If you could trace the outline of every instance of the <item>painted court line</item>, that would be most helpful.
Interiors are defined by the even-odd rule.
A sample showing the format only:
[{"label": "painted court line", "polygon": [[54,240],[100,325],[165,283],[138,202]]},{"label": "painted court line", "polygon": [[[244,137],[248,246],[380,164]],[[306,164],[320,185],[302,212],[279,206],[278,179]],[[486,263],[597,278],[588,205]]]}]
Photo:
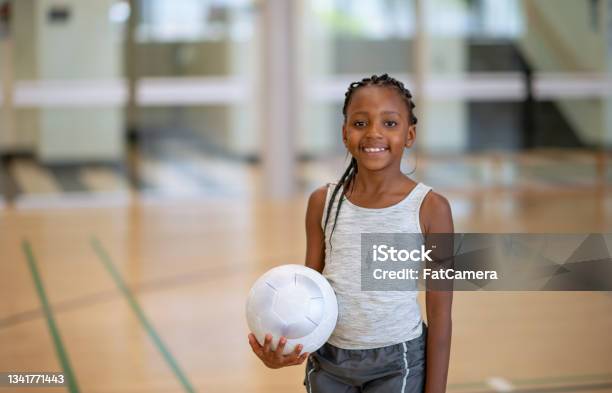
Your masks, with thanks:
[{"label": "painted court line", "polygon": [[[217,277],[229,275],[251,274],[255,269],[242,262],[233,263],[194,270],[176,275],[166,277],[142,282],[137,284],[132,287],[132,292],[138,294],[154,293],[160,291],[195,284],[200,284],[215,280]],[[68,311],[77,310],[110,301],[121,295],[115,289],[101,291],[83,296],[60,301],[55,303],[53,308],[56,315]],[[26,322],[40,318],[44,316],[42,308],[37,308],[16,313],[0,319],[0,330]],[[281,257],[273,257],[272,259],[282,260],[293,259],[284,255]]]},{"label": "painted court line", "polygon": [[[564,392],[578,389],[583,390],[599,390],[612,388],[612,374],[593,374],[589,375],[569,375],[510,380],[492,377],[482,382],[456,383],[448,385],[449,390],[468,390],[477,389],[482,393],[489,387],[489,392],[511,391],[506,389],[510,386],[515,393],[536,392]],[[53,317],[52,311],[44,290],[41,279],[36,266],[37,264],[30,243],[25,239],[22,244],[42,306],[40,310],[32,310],[24,314],[29,315],[16,315],[13,322],[11,317],[0,321],[0,328],[19,323],[19,319],[30,320],[43,315],[46,319],[71,393],[79,391]],[[94,237],[91,243],[96,253],[115,280],[117,285],[128,299],[132,308],[136,307],[140,312],[135,311],[143,325],[156,345],[158,341],[163,346],[158,348],[181,382],[186,391],[190,392],[194,391],[174,359],[166,348],[138,305],[131,290],[127,286],[113,265],[112,261],[98,240]],[[135,288],[134,292],[143,293],[165,288],[185,282],[191,283],[197,280],[191,272],[187,274],[142,284]],[[107,292],[94,295],[90,298],[84,299],[76,299],[54,307],[54,311],[59,312],[82,306],[83,303],[103,301],[114,296]],[[206,269],[197,274],[199,279],[206,277],[210,278],[210,270]],[[544,385],[558,383],[575,384],[549,387],[536,387],[532,385]],[[134,304],[128,298],[133,298]],[[179,375],[184,378],[185,384]],[[71,379],[75,385],[70,384]]]},{"label": "painted court line", "polygon": [[91,240],[91,245],[94,251],[115,282],[117,286],[121,291],[125,297],[133,311],[157,348],[179,381],[186,392],[193,393],[196,392],[191,384],[173,356],[170,352],[153,326],[146,316],[132,292],[123,279],[116,267],[111,258],[97,238],[93,237]]},{"label": "painted court line", "polygon": [[71,367],[68,355],[62,342],[61,337],[54,318],[37,266],[36,260],[30,244],[27,240],[23,240],[22,246],[35,286],[37,293],[42,305],[44,314],[46,318],[48,328],[52,337],[56,352],[60,362],[68,388],[70,393],[78,393],[79,391],[75,376]]}]

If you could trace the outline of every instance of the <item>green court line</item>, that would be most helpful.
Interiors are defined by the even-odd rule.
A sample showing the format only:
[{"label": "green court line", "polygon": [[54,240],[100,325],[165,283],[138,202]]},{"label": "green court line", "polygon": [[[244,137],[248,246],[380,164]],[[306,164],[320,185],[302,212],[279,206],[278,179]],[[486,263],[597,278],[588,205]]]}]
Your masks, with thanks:
[{"label": "green court line", "polygon": [[36,289],[39,298],[42,304],[44,314],[46,318],[48,328],[52,337],[56,352],[62,368],[68,388],[70,393],[78,393],[79,390],[75,376],[71,367],[68,355],[62,342],[61,337],[54,318],[52,310],[45,292],[41,277],[38,270],[36,260],[30,244],[27,240],[23,240],[22,247],[27,260],[28,264]]},{"label": "green court line", "polygon": [[183,387],[186,392],[195,393],[194,389],[184,373],[181,369],[178,364],[145,314],[132,292],[123,279],[121,275],[115,266],[111,258],[104,248],[101,243],[96,237],[91,237],[91,245],[97,255],[125,297],[133,311],[157,348]]},{"label": "green court line", "polygon": [[[188,392],[194,392],[189,382],[170,353],[161,340],[161,339],[147,319],[142,310],[136,301],[132,292],[127,286],[115,268],[111,259],[106,252],[99,241],[94,237],[91,241],[92,246],[99,257],[109,271],[118,286],[127,298],[130,305],[137,315],[141,322],[164,357],[173,370],[178,379]],[[571,382],[601,380],[612,379],[612,374],[593,374],[591,375],[581,375],[555,376],[527,379],[508,379],[513,385],[534,385],[563,382]],[[467,389],[488,389],[489,387],[485,381],[480,382],[473,382],[448,384],[448,389],[456,390]],[[24,249],[29,258],[34,259],[28,243],[24,240]],[[46,317],[47,315],[48,302],[46,308],[43,303],[43,311]],[[47,302],[43,291],[44,302]],[[63,351],[60,339],[59,344]]]}]

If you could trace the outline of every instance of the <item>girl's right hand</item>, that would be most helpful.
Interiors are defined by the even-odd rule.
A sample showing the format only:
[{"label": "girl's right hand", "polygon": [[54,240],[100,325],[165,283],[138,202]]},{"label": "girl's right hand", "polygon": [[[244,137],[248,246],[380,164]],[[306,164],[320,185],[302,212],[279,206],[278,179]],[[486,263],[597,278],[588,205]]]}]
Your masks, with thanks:
[{"label": "girl's right hand", "polygon": [[251,345],[253,351],[268,368],[275,369],[288,366],[298,365],[302,364],[307,357],[309,353],[300,354],[303,347],[301,344],[297,344],[293,352],[287,355],[283,355],[283,350],[287,340],[285,337],[281,337],[278,345],[275,351],[270,350],[272,338],[271,334],[266,334],[263,346],[258,343],[254,335],[251,332],[248,336],[250,345]]}]

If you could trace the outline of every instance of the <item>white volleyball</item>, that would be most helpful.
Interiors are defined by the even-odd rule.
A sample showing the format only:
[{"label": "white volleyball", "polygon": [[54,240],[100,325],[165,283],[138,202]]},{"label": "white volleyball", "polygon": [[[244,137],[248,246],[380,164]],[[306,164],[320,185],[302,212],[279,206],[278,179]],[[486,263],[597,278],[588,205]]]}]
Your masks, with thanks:
[{"label": "white volleyball", "polygon": [[283,353],[288,354],[299,344],[303,345],[302,353],[315,351],[327,341],[336,325],[338,312],[336,296],[330,284],[320,273],[303,265],[288,264],[276,267],[263,274],[253,285],[248,296],[246,307],[246,315],[249,328],[262,346],[267,333],[272,335],[271,349],[275,349],[281,336],[285,336],[287,340]]}]

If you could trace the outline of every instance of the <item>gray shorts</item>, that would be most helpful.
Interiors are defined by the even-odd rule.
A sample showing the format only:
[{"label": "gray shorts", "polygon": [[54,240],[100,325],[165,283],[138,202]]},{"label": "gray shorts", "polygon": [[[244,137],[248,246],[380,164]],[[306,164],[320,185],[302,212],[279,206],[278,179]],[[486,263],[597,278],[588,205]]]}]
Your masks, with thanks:
[{"label": "gray shorts", "polygon": [[421,336],[415,339],[386,347],[361,350],[351,350],[339,348],[327,343],[318,350],[310,354],[306,366],[304,384],[308,393],[346,393],[355,392],[372,393],[383,392],[420,393],[424,391],[425,379],[425,355],[427,328],[423,323],[423,332]]}]

